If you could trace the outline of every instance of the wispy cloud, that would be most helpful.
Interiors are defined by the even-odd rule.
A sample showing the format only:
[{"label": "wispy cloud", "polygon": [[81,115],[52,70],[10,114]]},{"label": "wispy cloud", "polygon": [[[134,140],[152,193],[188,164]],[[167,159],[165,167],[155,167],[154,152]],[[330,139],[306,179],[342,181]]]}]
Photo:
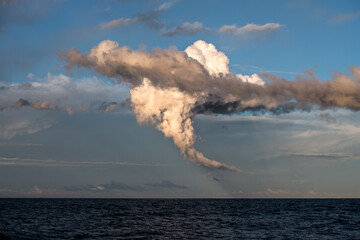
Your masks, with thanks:
[{"label": "wispy cloud", "polygon": [[66,187],[65,186],[64,190],[69,191],[86,191],[95,192],[114,191],[124,190],[129,191],[140,191],[140,192],[145,190],[143,186],[137,185],[131,185],[124,183],[113,181],[109,183],[102,184],[96,185],[90,184],[74,186]]},{"label": "wispy cloud", "polygon": [[127,166],[150,167],[164,167],[168,165],[160,164],[137,163],[121,162],[113,162],[105,161],[99,162],[83,161],[79,162],[63,161],[48,159],[36,159],[28,158],[12,157],[8,157],[0,156],[0,165],[5,166],[30,166],[53,167],[59,167],[57,166],[65,167],[69,167],[86,166],[90,167],[97,166],[106,166],[110,165],[115,166]]},{"label": "wispy cloud", "polygon": [[279,70],[272,70],[266,69],[262,67],[250,65],[244,64],[231,64],[231,66],[232,66],[243,71],[249,71],[247,70],[258,72],[278,73],[281,74],[297,75],[301,75],[304,73],[298,72],[287,71]]},{"label": "wispy cloud", "polygon": [[335,118],[328,113],[321,113],[318,115],[317,116],[319,119],[324,121],[329,124],[334,124],[338,121],[336,121],[336,118]]},{"label": "wispy cloud", "polygon": [[278,23],[267,23],[263,25],[259,25],[250,23],[242,27],[237,27],[236,24],[230,25],[225,25],[218,29],[214,29],[206,27],[202,23],[198,21],[190,22],[184,22],[183,24],[173,27],[167,27],[165,23],[158,20],[159,17],[162,11],[166,10],[172,7],[175,2],[167,2],[155,9],[152,9],[146,12],[136,14],[133,18],[120,18],[116,19],[106,22],[100,23],[99,28],[103,30],[113,28],[119,28],[128,25],[139,23],[145,23],[150,29],[154,29],[158,31],[161,35],[169,37],[173,37],[179,35],[194,35],[200,32],[204,31],[223,34],[236,35],[243,35],[253,33],[267,33],[274,32],[285,26]]},{"label": "wispy cloud", "polygon": [[63,0],[51,1],[47,1],[35,0],[31,1],[11,0],[0,0],[0,34],[4,30],[6,31],[9,25],[18,24],[27,24],[37,20],[44,19],[60,5],[64,2]]},{"label": "wispy cloud", "polygon": [[162,34],[169,37],[172,37],[178,35],[194,35],[201,31],[204,31],[208,29],[206,28],[205,28],[201,22],[194,21],[196,22],[193,23],[185,22],[183,25],[175,27],[175,28],[167,30]]},{"label": "wispy cloud", "polygon": [[104,22],[99,25],[100,29],[118,28],[136,22],[134,18],[120,18],[108,22]]},{"label": "wispy cloud", "polygon": [[1,114],[2,118],[0,120],[0,138],[10,139],[17,135],[22,135],[33,134],[40,131],[51,127],[51,119],[38,119],[39,114],[32,115],[25,112],[25,119],[22,113],[17,112],[14,112],[6,114],[8,113]]},{"label": "wispy cloud", "polygon": [[0,143],[0,146],[22,146],[37,147],[43,146],[43,144],[35,143],[18,143],[6,142],[2,142],[4,143]]},{"label": "wispy cloud", "polygon": [[158,183],[150,183],[144,184],[144,185],[157,188],[170,188],[183,189],[187,189],[188,187],[181,185],[176,184],[168,180],[163,180],[162,182]]},{"label": "wispy cloud", "polygon": [[293,156],[301,157],[318,158],[323,158],[332,159],[345,160],[356,159],[360,159],[360,153],[293,153],[288,155]]},{"label": "wispy cloud", "polygon": [[105,197],[120,197],[129,196],[134,197],[145,196],[143,195],[136,195],[140,193],[142,194],[146,194],[149,196],[156,196],[156,191],[163,189],[167,193],[174,189],[183,190],[188,189],[187,187],[175,184],[169,181],[163,181],[163,184],[159,182],[160,186],[153,186],[145,184],[134,184],[111,180],[110,182],[98,184],[82,184],[70,186],[66,186],[59,188],[45,188],[41,186],[37,185],[30,188],[24,189],[14,189],[0,188],[0,196],[3,197]]},{"label": "wispy cloud", "polygon": [[343,23],[352,21],[356,20],[360,18],[360,10],[357,10],[357,11],[350,13],[344,13],[338,14],[332,17],[330,21],[334,23]]},{"label": "wispy cloud", "polygon": [[136,14],[133,18],[121,18],[113,20],[108,22],[104,22],[99,25],[99,28],[103,30],[113,28],[119,28],[128,25],[139,23],[144,23],[151,29],[157,30],[160,34],[164,36],[171,37],[178,35],[193,35],[198,33],[198,32],[207,30],[201,22],[196,21],[192,23],[186,22],[181,25],[171,28],[166,27],[165,23],[158,20],[160,13],[172,7],[175,2],[167,2],[154,9],[152,9],[146,12]]},{"label": "wispy cloud", "polygon": [[188,189],[188,187],[181,185],[179,185],[167,180],[165,180],[159,183],[149,183],[141,185],[133,185],[125,183],[114,181],[110,181],[110,183],[98,184],[97,185],[93,184],[79,185],[75,186],[65,187],[64,190],[69,191],[82,191],[99,192],[124,191],[122,190],[129,191],[141,192],[144,191],[153,191],[155,187],[156,188],[169,189]]},{"label": "wispy cloud", "polygon": [[253,24],[254,23],[250,23],[246,25],[238,28],[236,24],[230,25],[225,25],[221,27],[218,31],[218,32],[222,34],[239,35],[247,34],[252,33],[271,32],[277,31],[278,30],[282,27],[286,27],[285,26],[278,23],[267,23],[263,25]]},{"label": "wispy cloud", "polygon": [[158,21],[158,18],[161,12],[170,8],[174,3],[175,2],[166,2],[161,5],[157,8],[149,10],[149,11],[136,14],[134,17],[130,18],[121,18],[113,20],[108,22],[104,22],[99,25],[100,29],[104,29],[117,28],[127,25],[138,23],[146,23],[149,28],[159,30],[164,30],[165,26],[162,22]]},{"label": "wispy cloud", "polygon": [[251,198],[350,198],[359,197],[359,195],[353,194],[354,193],[346,194],[338,194],[321,191],[311,190],[313,189],[307,190],[289,190],[278,188],[271,188],[269,187],[264,190],[256,191],[247,191],[237,190],[230,193],[231,198],[232,197]]}]

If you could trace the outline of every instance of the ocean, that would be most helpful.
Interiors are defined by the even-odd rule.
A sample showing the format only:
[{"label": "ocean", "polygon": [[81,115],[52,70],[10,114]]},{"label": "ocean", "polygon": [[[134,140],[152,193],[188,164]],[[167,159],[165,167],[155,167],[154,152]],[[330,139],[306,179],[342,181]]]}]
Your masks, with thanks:
[{"label": "ocean", "polygon": [[360,239],[360,199],[0,199],[0,239],[162,239]]}]

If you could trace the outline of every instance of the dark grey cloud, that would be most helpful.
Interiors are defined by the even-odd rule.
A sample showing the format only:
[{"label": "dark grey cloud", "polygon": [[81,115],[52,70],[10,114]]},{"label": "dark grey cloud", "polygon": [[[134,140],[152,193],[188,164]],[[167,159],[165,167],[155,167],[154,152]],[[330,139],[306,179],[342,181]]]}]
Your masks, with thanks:
[{"label": "dark grey cloud", "polygon": [[201,22],[196,21],[192,23],[186,22],[181,25],[172,28],[168,28],[165,23],[158,20],[158,19],[163,11],[170,8],[175,2],[166,2],[156,9],[152,9],[146,12],[136,14],[133,18],[120,18],[112,20],[108,22],[104,22],[100,24],[100,29],[120,28],[124,26],[133,24],[142,23],[146,24],[148,28],[158,31],[161,35],[169,37],[173,37],[179,35],[194,35],[199,32],[209,30],[205,28]]},{"label": "dark grey cloud", "polygon": [[164,36],[171,37],[178,35],[194,35],[201,31],[205,31],[208,30],[208,29],[204,27],[202,23],[198,22],[191,23],[187,22],[183,23],[185,24],[175,27],[176,28],[166,30],[163,34]]},{"label": "dark grey cloud", "polygon": [[102,102],[98,108],[99,111],[111,112],[112,111],[117,110],[115,109],[119,107],[119,104],[116,102],[103,102],[103,104]]},{"label": "dark grey cloud", "polygon": [[224,180],[225,179],[222,179],[212,176],[212,179],[217,182],[220,182]]},{"label": "dark grey cloud", "polygon": [[31,104],[30,102],[22,98],[21,98],[12,106],[15,108],[20,108],[26,106],[30,106]]},{"label": "dark grey cloud", "polygon": [[142,186],[136,185],[129,185],[124,183],[112,181],[110,183],[98,185],[106,190],[121,190],[138,191],[144,191],[144,188]]},{"label": "dark grey cloud", "polygon": [[131,191],[140,192],[150,190],[149,187],[151,188],[178,189],[187,189],[188,187],[180,185],[175,184],[170,181],[165,180],[159,183],[148,183],[143,185],[145,186],[139,185],[130,185],[122,182],[110,181],[110,183],[98,184],[99,185],[90,184],[73,186],[65,187],[64,190],[71,191],[85,191],[98,192],[102,192],[109,191],[107,192],[123,190],[126,191]]},{"label": "dark grey cloud", "polygon": [[59,107],[52,104],[49,100],[41,101],[36,101],[33,103],[25,99],[21,98],[15,102],[12,106],[1,105],[2,107],[2,109],[0,108],[1,110],[9,107],[17,108],[18,110],[19,108],[31,106],[33,108],[39,110],[59,110]]},{"label": "dark grey cloud", "polygon": [[161,188],[168,188],[183,189],[187,189],[188,187],[181,185],[176,184],[168,180],[164,180],[158,183],[149,183],[143,184],[150,187]]},{"label": "dark grey cloud", "polygon": [[335,124],[337,122],[335,117],[332,116],[328,113],[322,113],[318,115],[318,118],[324,121],[329,124]]},{"label": "dark grey cloud", "polygon": [[164,23],[159,21],[158,19],[162,11],[163,11],[171,7],[173,3],[171,2],[167,2],[155,9],[152,9],[146,12],[136,14],[134,17],[130,18],[121,18],[117,19],[107,22],[103,22],[100,26],[101,29],[118,28],[127,25],[138,23],[145,23],[150,29],[159,30],[159,31],[165,29],[165,25]]},{"label": "dark grey cloud", "polygon": [[147,12],[137,14],[135,18],[135,21],[138,22],[142,22],[146,24],[151,29],[159,30],[165,27],[164,23],[163,23],[157,20],[161,12],[171,6],[171,4],[167,5],[164,5],[164,7],[162,7],[163,5],[160,7],[156,9],[151,10]]},{"label": "dark grey cloud", "polygon": [[108,183],[97,185],[90,184],[74,186],[66,187],[65,186],[64,190],[69,191],[89,191],[94,192],[113,191],[122,190],[129,191],[133,191],[140,192],[145,190],[142,186],[134,185],[129,185],[124,183],[112,181]]}]

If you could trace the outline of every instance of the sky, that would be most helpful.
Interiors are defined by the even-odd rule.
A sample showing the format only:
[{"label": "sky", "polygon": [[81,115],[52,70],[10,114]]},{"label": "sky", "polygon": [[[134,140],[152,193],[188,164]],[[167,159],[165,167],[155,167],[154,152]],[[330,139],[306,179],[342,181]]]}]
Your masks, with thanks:
[{"label": "sky", "polygon": [[360,57],[360,1],[321,1],[293,0],[288,1],[140,0],[77,0],[0,0],[0,197],[179,198],[349,198],[360,197],[358,172],[360,168]]}]

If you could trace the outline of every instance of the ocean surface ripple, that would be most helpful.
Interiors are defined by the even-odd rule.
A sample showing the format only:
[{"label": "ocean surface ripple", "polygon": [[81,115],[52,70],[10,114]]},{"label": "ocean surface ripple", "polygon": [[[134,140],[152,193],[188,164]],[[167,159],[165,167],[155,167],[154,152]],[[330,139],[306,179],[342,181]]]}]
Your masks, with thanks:
[{"label": "ocean surface ripple", "polygon": [[0,239],[360,239],[360,199],[0,199]]}]

